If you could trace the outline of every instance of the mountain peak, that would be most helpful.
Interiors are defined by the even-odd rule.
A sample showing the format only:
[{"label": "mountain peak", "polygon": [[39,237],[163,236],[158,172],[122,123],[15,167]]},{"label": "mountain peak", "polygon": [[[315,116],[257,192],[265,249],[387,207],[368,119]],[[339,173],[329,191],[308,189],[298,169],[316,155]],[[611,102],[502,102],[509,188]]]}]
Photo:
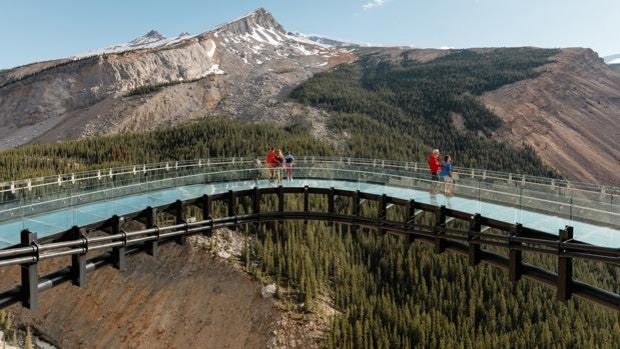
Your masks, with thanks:
[{"label": "mountain peak", "polygon": [[127,44],[128,47],[134,47],[141,46],[153,43],[164,40],[167,38],[155,30],[152,30],[150,31],[144,35],[133,40],[128,43]]},{"label": "mountain peak", "polygon": [[282,33],[287,33],[284,29],[266,9],[262,8],[258,8],[258,9],[246,15],[218,26],[210,31],[220,33],[225,32],[235,34],[244,34],[253,32],[255,28],[261,27],[263,28],[276,30]]},{"label": "mountain peak", "polygon": [[155,30],[151,30],[142,37],[156,38],[160,40],[165,38],[164,36]]}]

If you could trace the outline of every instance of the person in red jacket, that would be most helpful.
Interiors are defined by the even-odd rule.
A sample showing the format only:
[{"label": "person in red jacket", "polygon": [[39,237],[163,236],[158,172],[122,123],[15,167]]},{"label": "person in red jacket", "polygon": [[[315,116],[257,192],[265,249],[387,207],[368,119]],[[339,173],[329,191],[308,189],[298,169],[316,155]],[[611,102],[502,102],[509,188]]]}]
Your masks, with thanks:
[{"label": "person in red jacket", "polygon": [[428,158],[428,163],[431,174],[431,195],[437,195],[439,188],[439,180],[438,173],[441,169],[441,164],[439,158],[440,153],[438,149],[434,149]]},{"label": "person in red jacket", "polygon": [[266,156],[266,160],[265,162],[267,166],[269,169],[270,176],[269,180],[274,182],[275,170],[275,169],[277,165],[276,153],[275,148],[271,148],[268,152]]}]

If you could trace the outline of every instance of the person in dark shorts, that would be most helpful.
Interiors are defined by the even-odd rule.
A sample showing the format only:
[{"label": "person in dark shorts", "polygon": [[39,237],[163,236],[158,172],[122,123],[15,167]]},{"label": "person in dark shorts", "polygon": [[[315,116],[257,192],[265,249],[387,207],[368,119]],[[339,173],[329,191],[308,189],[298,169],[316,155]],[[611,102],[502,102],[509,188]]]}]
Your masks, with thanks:
[{"label": "person in dark shorts", "polygon": [[253,177],[255,181],[257,181],[261,178],[262,174],[261,172],[262,166],[261,162],[258,156],[256,156],[254,160],[254,168]]},{"label": "person in dark shorts", "polygon": [[284,158],[284,167],[286,171],[286,174],[287,180],[291,181],[293,179],[292,175],[293,171],[293,164],[294,158],[290,152],[287,152],[287,154]]},{"label": "person in dark shorts", "polygon": [[440,153],[438,149],[434,149],[430,155],[429,153],[428,161],[429,169],[431,173],[431,195],[436,195],[439,190],[439,178],[438,174],[441,169],[441,164],[439,160],[439,155]]},{"label": "person in dark shorts", "polygon": [[452,160],[450,155],[446,155],[442,164],[440,173],[439,174],[445,184],[444,187],[444,192],[445,196],[449,197],[453,197],[453,186],[454,180],[453,182],[452,167]]}]

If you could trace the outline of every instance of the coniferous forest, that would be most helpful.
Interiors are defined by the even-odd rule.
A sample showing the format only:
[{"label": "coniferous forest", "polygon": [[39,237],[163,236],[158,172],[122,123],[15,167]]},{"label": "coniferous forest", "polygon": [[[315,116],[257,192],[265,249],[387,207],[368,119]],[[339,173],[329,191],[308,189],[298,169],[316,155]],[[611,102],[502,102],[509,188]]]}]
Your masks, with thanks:
[{"label": "coniferous forest", "polygon": [[[464,257],[447,253],[435,254],[429,246],[366,230],[352,231],[349,227],[316,222],[286,222],[282,230],[271,224],[244,229],[248,237],[244,260],[247,270],[261,279],[274,279],[282,289],[295,290],[283,297],[301,304],[304,311],[319,311],[321,302],[327,302],[337,310],[324,346],[330,348],[618,348],[620,341],[620,313],[578,298],[562,303],[555,300],[555,290],[525,279],[512,286],[505,272],[486,264],[469,268]],[[386,63],[370,57],[313,78],[293,92],[292,99],[329,110],[331,130],[343,133],[344,156],[371,157],[422,161],[433,146],[453,154],[458,165],[534,174],[552,175],[528,147],[514,148],[491,137],[502,122],[478,102],[475,96],[504,84],[535,76],[537,68],[553,55],[554,50],[506,49],[479,53],[457,52],[426,63],[403,60],[398,63]],[[268,147],[277,146],[299,155],[336,155],[333,147],[312,137],[303,125],[282,128],[269,124],[250,124],[221,119],[210,119],[182,126],[150,132],[90,138],[54,144],[29,145],[0,153],[0,178],[4,180],[78,171],[137,163],[225,156],[262,156]],[[620,270],[602,264],[577,261],[575,265],[575,278],[620,293]],[[525,255],[526,262],[554,269],[556,259]],[[454,113],[463,118],[463,129],[453,128]],[[303,203],[292,201],[286,207],[298,208]],[[316,198],[311,205],[326,205]],[[374,212],[375,207],[365,206],[365,211]]]},{"label": "coniferous forest", "polygon": [[549,49],[511,48],[507,49],[492,49],[487,52],[478,53],[472,50],[461,50],[422,64],[408,59],[405,52],[398,64],[372,55],[363,57],[356,63],[340,66],[333,71],[319,74],[304,83],[291,93],[291,98],[302,103],[332,111],[331,127],[347,134],[344,138],[348,150],[353,156],[366,157],[413,158],[423,162],[427,149],[439,148],[444,154],[451,154],[455,163],[465,167],[475,167],[514,172],[524,172],[548,176],[553,174],[542,165],[535,153],[525,145],[515,146],[493,139],[493,134],[502,124],[501,120],[475,98],[484,92],[494,90],[502,85],[537,76],[537,68],[545,64],[558,51]]}]

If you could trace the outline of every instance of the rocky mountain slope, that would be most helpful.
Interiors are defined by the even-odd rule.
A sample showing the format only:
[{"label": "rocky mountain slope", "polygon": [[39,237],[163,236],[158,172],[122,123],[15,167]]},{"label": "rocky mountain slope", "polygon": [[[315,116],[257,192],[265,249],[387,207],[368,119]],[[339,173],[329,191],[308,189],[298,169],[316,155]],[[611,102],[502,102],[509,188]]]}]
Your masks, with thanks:
[{"label": "rocky mountain slope", "polygon": [[483,96],[482,101],[505,122],[498,136],[519,145],[523,142],[532,146],[543,160],[567,178],[620,185],[620,74],[613,71],[591,50],[578,48],[562,49],[552,62],[542,68],[542,74],[534,79],[526,80],[502,87]]},{"label": "rocky mountain slope", "polygon": [[[195,237],[189,246],[167,245],[162,247],[158,258],[142,255],[128,257],[128,272],[119,272],[110,267],[106,267],[88,276],[87,286],[81,289],[68,283],[41,296],[39,309],[35,312],[16,306],[11,308],[15,315],[15,322],[22,327],[29,326],[38,334],[60,348],[317,348],[324,335],[325,327],[317,316],[310,316],[308,321],[299,321],[301,316],[298,312],[284,311],[270,293],[239,267],[238,262],[227,261],[231,253],[240,255],[243,245],[242,238],[237,236],[237,246],[226,246],[231,240],[223,240],[204,242],[202,237]],[[19,276],[16,269],[2,268],[0,274],[4,281],[16,282]],[[59,260],[44,267],[44,273],[64,265]],[[220,244],[216,251],[207,251],[213,243]]]},{"label": "rocky mountain slope", "polygon": [[[181,36],[172,40],[163,39],[158,33],[152,32],[137,40],[100,51],[93,55],[33,64],[4,72],[0,80],[0,147],[11,147],[34,141],[52,141],[94,134],[147,129],[176,123],[211,114],[225,114],[248,120],[264,119],[286,121],[290,116],[290,109],[278,105],[290,88],[315,73],[354,59],[355,55],[350,49],[327,46],[288,32],[263,8],[197,36]],[[142,96],[127,97],[128,92],[137,88],[163,83],[178,83],[175,87],[162,90],[158,93]]]}]

